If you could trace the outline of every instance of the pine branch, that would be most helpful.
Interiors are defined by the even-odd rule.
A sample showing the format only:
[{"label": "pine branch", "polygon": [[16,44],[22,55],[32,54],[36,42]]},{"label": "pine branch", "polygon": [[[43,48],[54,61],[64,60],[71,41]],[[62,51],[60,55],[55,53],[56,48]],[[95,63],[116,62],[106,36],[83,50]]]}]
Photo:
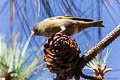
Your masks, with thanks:
[{"label": "pine branch", "polygon": [[85,53],[81,58],[81,61],[84,62],[86,62],[81,65],[82,68],[88,63],[98,54],[111,43],[120,35],[120,25],[119,25],[112,31],[103,39],[97,44],[92,48]]}]

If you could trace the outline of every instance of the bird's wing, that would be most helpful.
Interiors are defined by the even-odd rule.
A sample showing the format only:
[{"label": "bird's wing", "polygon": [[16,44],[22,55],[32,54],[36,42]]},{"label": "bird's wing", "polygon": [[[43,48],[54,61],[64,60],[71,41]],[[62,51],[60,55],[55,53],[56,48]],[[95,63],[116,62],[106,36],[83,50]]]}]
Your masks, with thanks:
[{"label": "bird's wing", "polygon": [[67,19],[76,20],[85,21],[89,21],[87,22],[91,21],[95,21],[93,19],[89,19],[77,17],[67,16],[56,16],[58,17],[54,17],[52,18],[61,19]]},{"label": "bird's wing", "polygon": [[89,19],[77,17],[69,16],[56,16],[54,17],[49,17],[48,19],[52,20],[57,19],[69,19],[74,20],[85,21],[89,22],[90,21],[95,21],[93,19]]}]

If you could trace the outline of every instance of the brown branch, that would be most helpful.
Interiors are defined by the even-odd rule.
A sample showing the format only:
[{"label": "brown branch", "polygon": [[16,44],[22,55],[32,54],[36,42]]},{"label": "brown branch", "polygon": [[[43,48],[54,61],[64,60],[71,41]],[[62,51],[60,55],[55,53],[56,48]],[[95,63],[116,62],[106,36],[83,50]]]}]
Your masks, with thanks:
[{"label": "brown branch", "polygon": [[[85,53],[80,59],[78,62],[79,68],[81,70],[84,68],[87,63],[88,63],[98,54],[111,43],[120,35],[120,25],[119,25],[112,31],[103,39],[97,44],[92,48]],[[82,75],[79,75],[82,77],[86,79],[87,79],[94,80],[92,79],[97,80],[101,80],[104,78],[100,78],[89,76],[88,76],[82,73]]]},{"label": "brown branch", "polygon": [[81,67],[82,68],[88,63],[98,54],[111,43],[113,42],[111,41],[114,41],[120,34],[120,25],[119,25],[112,31],[103,39],[97,44],[92,48],[85,53],[81,58],[81,62],[82,61],[86,62],[82,64]]}]

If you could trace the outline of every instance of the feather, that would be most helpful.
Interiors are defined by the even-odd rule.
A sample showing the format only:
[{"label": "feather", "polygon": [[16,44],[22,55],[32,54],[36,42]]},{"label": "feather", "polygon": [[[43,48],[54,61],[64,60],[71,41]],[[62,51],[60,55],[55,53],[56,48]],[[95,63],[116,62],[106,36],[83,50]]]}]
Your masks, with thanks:
[{"label": "feather", "polygon": [[55,16],[57,17],[52,17],[48,18],[51,20],[56,19],[66,19],[77,20],[90,22],[91,21],[95,21],[92,19],[88,19],[76,17],[68,16]]}]

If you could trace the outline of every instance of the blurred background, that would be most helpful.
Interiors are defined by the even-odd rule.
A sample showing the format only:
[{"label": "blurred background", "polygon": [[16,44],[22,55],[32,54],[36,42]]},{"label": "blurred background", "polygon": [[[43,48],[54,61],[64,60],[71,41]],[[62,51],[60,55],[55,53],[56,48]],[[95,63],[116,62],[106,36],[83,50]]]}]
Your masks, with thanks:
[{"label": "blurred background", "polygon": [[[120,0],[0,0],[0,33],[2,37],[4,34],[4,39],[7,47],[13,47],[14,40],[16,35],[19,35],[18,43],[24,42],[23,46],[28,39],[30,35],[32,27],[38,22],[43,20],[46,18],[53,16],[72,16],[86,18],[91,18],[95,20],[103,20],[104,22],[105,28],[90,28],[83,31],[77,34],[73,35],[72,34],[72,38],[76,40],[81,50],[81,55],[85,53],[88,49],[92,47],[96,44],[118,25],[120,24]],[[38,66],[45,63],[42,59],[43,53],[43,46],[45,42],[47,39],[47,37],[41,36],[40,37],[36,36],[31,39],[28,45],[28,49],[30,49],[27,54],[23,55],[28,57],[23,62],[26,67],[30,65],[34,65],[33,67],[33,71],[30,71],[30,74],[26,76],[25,80],[49,80],[54,77],[55,77],[55,74],[53,74],[49,73],[45,67],[45,66],[40,67]],[[107,61],[107,67],[112,68],[113,70],[105,75],[105,80],[120,80],[120,62],[119,64],[120,58],[120,46],[120,38],[118,38],[109,46],[103,51],[99,57],[102,59],[108,49],[111,49],[111,51]],[[41,60],[38,63],[34,64],[31,63],[32,60],[34,62],[35,59]],[[88,71],[89,72],[86,71],[87,74],[94,74]],[[35,70],[34,67],[38,67]]]}]

